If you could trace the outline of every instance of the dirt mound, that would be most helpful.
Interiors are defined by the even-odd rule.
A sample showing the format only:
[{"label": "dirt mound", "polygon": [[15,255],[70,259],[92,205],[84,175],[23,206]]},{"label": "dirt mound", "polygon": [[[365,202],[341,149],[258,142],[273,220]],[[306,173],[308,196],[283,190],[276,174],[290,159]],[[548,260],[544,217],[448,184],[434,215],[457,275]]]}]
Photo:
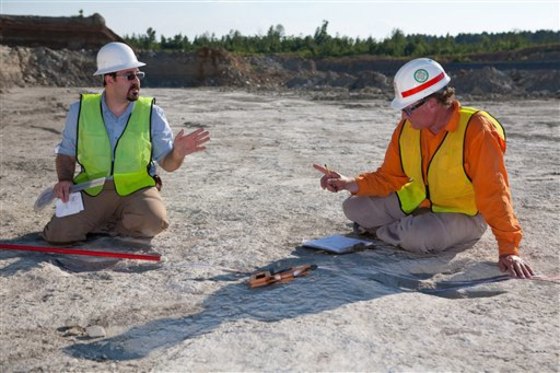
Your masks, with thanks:
[{"label": "dirt mound", "polygon": [[66,48],[75,50],[86,49],[96,49],[111,41],[123,41],[121,37],[116,34],[106,26],[104,18],[100,14],[96,13],[88,17],[79,16],[71,17],[52,17],[34,16],[0,15],[0,36],[2,44],[10,46],[45,47],[56,49]]},{"label": "dirt mound", "polygon": [[481,69],[473,70],[461,70],[456,73],[451,73],[453,85],[461,89],[460,91],[476,96],[485,96],[489,95],[500,96],[525,97],[529,96],[540,97],[560,97],[560,70],[512,70],[502,71],[492,67],[488,66]]},{"label": "dirt mound", "polygon": [[[287,56],[238,56],[221,49],[202,48],[195,53],[169,52],[139,52],[139,59],[148,65],[144,68],[147,74],[144,87],[192,87],[203,86],[240,87],[252,90],[260,89],[332,90],[357,93],[364,92],[376,95],[392,95],[392,75],[404,61],[396,60],[353,59],[349,58],[318,60]],[[0,88],[8,88],[12,86],[96,86],[99,82],[91,75],[95,70],[95,51],[53,50],[45,47],[33,48],[0,46],[0,55],[3,65],[0,71]],[[495,63],[462,64],[450,62],[444,64],[452,78],[453,83],[461,94],[479,96],[538,97],[560,96],[560,68],[534,63],[530,66],[512,62],[495,67]]]},{"label": "dirt mound", "polygon": [[0,59],[2,68],[0,70],[0,88],[8,88],[14,86],[24,87],[29,86],[55,86],[60,87],[83,86],[99,85],[99,80],[94,78],[92,74],[96,70],[95,51],[83,51],[79,52],[64,50],[55,50],[43,47],[34,48],[18,47],[11,48],[0,44]]},{"label": "dirt mound", "polygon": [[201,85],[212,86],[228,86],[245,87],[264,86],[271,87],[279,84],[284,77],[280,73],[282,69],[280,65],[276,64],[271,60],[264,63],[255,59],[239,57],[232,54],[223,49],[201,48],[196,53],[197,80]]},{"label": "dirt mound", "polygon": [[456,86],[461,87],[461,90],[477,95],[481,95],[487,93],[491,93],[504,94],[515,91],[518,91],[512,78],[506,73],[498,70],[492,67],[485,67],[475,73],[471,71],[461,70],[451,78]]}]

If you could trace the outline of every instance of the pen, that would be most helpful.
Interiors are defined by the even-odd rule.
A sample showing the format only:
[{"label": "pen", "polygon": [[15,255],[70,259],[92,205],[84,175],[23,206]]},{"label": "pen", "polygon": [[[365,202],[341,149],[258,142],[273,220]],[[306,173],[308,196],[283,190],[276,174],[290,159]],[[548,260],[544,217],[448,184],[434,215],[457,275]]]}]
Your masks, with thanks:
[{"label": "pen", "polygon": [[330,170],[328,168],[326,164],[324,164],[324,167],[326,171],[326,172],[327,177],[330,173]]}]

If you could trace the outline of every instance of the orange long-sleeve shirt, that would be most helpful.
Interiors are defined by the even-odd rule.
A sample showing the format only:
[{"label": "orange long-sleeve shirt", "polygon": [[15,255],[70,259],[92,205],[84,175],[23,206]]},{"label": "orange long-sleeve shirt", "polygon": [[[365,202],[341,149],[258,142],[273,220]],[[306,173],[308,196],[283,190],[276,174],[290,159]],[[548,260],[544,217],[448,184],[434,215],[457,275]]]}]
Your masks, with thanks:
[{"label": "orange long-sleeve shirt", "polygon": [[[464,166],[467,174],[472,181],[474,189],[477,208],[491,228],[498,243],[499,255],[518,255],[519,244],[522,238],[522,230],[513,210],[509,185],[508,176],[503,157],[506,146],[491,123],[483,116],[479,114],[474,114],[466,130],[464,152]],[[386,152],[384,162],[377,171],[359,175],[356,179],[358,191],[355,195],[366,196],[386,196],[399,189],[409,181],[402,168],[399,150],[398,138],[405,121],[401,121],[395,130]],[[448,131],[453,132],[458,128],[460,103],[456,101],[453,105],[453,113],[448,123],[437,135],[426,129],[422,129],[421,138],[422,166],[425,181],[430,161]],[[430,201],[426,200],[422,202],[421,207],[430,207]]]}]

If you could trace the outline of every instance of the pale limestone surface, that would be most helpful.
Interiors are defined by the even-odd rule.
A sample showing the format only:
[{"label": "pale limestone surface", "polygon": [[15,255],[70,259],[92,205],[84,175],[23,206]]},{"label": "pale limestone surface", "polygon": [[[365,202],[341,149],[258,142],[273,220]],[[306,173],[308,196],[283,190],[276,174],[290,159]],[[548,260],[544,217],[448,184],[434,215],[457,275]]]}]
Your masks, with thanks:
[{"label": "pale limestone surface", "polygon": [[[303,240],[350,231],[340,207],[346,195],[326,193],[318,186],[319,175],[310,165],[316,161],[348,175],[377,168],[383,158],[385,147],[399,116],[382,100],[319,100],[287,93],[253,93],[199,89],[146,89],[143,94],[156,96],[176,133],[182,128],[206,127],[213,137],[206,152],[189,156],[180,171],[164,175],[164,196],[172,223],[168,231],[154,239],[152,249],[164,255],[162,263],[104,260],[0,250],[0,371],[117,371],[121,372],[232,371],[466,371],[558,372],[560,346],[559,283],[514,280],[464,287],[465,281],[498,276],[496,242],[489,231],[469,250],[437,257],[409,255],[381,244],[375,249],[337,256],[299,248]],[[0,238],[4,241],[41,245],[37,235],[52,213],[52,207],[36,214],[32,204],[41,191],[55,181],[53,149],[60,137],[67,107],[83,90],[75,88],[10,89],[1,94]],[[516,212],[525,231],[521,253],[540,274],[558,275],[559,271],[559,100],[535,101],[464,102],[490,111],[503,122],[509,139],[506,157]],[[245,282],[252,271],[263,267],[279,268],[303,263],[317,264],[319,268],[303,279],[262,289],[249,289]],[[86,243],[83,247],[116,250],[143,250],[137,244],[102,238]],[[95,338],[82,332],[89,327],[102,328],[107,336]]]}]

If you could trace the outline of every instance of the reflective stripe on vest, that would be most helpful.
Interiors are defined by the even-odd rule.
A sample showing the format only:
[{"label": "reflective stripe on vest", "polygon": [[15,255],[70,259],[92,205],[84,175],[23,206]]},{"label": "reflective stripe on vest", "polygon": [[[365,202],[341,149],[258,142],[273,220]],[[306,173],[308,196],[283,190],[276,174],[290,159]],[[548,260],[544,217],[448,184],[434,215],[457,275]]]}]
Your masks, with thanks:
[{"label": "reflective stripe on vest", "polygon": [[460,112],[460,118],[458,127],[455,131],[447,133],[429,163],[427,172],[428,182],[424,181],[422,170],[422,161],[420,131],[412,128],[408,120],[404,123],[399,138],[399,148],[403,170],[408,177],[410,181],[397,192],[401,208],[406,214],[410,214],[426,199],[430,199],[432,212],[453,212],[462,213],[472,216],[476,215],[478,211],[475,201],[473,185],[464,169],[464,140],[469,121],[473,114],[478,113],[483,114],[493,125],[505,142],[505,133],[500,123],[488,113],[467,107],[461,107]]},{"label": "reflective stripe on vest", "polygon": [[[113,163],[112,161],[111,146],[103,119],[101,103],[102,98],[101,94],[83,94],[81,98],[80,111],[78,121],[76,153],[78,162],[82,168],[82,172],[74,178],[75,184],[103,177],[113,175],[117,193],[122,196],[128,195],[142,188],[155,185],[155,181],[149,174],[152,153],[151,136],[151,114],[154,98],[140,97],[136,102],[123,132],[117,141]],[[102,190],[102,186],[88,189],[84,192],[92,196],[98,195]]]}]

